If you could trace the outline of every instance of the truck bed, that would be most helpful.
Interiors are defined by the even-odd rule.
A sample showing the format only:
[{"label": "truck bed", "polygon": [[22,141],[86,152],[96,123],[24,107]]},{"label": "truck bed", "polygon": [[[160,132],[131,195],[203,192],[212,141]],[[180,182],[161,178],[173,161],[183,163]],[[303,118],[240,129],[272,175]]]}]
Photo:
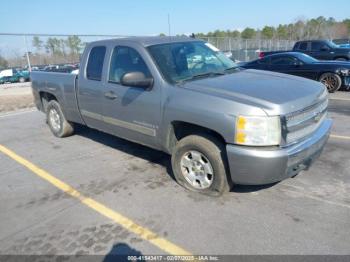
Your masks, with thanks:
[{"label": "truck bed", "polygon": [[45,112],[42,101],[43,96],[46,92],[54,95],[62,106],[63,112],[67,120],[78,123],[84,123],[80,115],[79,110],[77,99],[77,75],[67,73],[45,72],[35,71],[31,73],[32,87],[35,103],[38,109]]}]

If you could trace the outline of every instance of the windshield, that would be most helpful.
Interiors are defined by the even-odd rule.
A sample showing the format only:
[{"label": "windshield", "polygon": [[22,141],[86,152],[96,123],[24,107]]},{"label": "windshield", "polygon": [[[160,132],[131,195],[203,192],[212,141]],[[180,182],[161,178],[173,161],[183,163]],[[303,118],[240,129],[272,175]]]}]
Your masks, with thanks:
[{"label": "windshield", "polygon": [[222,74],[227,73],[231,70],[239,68],[233,61],[215,47],[208,43],[202,42],[177,42],[175,43],[161,44],[148,47],[148,49],[163,75],[168,81],[173,83],[196,79],[198,77],[210,77]]},{"label": "windshield", "polygon": [[307,64],[310,63],[318,62],[319,60],[316,59],[310,56],[303,53],[299,53],[296,55],[298,59]]},{"label": "windshield", "polygon": [[329,47],[334,48],[339,48],[339,46],[335,44],[335,43],[331,41],[327,41],[327,45],[328,43]]}]

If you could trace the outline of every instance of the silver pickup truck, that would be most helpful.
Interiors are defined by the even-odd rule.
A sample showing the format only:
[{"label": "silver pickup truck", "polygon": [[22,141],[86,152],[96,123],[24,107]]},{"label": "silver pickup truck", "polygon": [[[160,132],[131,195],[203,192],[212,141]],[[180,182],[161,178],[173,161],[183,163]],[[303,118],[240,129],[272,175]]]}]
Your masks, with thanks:
[{"label": "silver pickup truck", "polygon": [[48,124],[53,134],[58,137],[65,137],[73,134],[75,125],[80,124],[169,153],[172,157],[171,162],[174,175],[179,184],[191,190],[211,195],[218,195],[229,190],[233,184],[246,184],[253,185],[273,183],[295,175],[302,170],[307,169],[313,160],[319,156],[329,136],[332,123],[327,117],[328,93],[324,86],[320,83],[302,78],[264,71],[242,69],[212,45],[200,40],[181,37],[136,37],[92,42],[86,46],[81,62],[79,75],[60,73],[34,72],[31,75],[33,92],[37,108],[46,113]]}]

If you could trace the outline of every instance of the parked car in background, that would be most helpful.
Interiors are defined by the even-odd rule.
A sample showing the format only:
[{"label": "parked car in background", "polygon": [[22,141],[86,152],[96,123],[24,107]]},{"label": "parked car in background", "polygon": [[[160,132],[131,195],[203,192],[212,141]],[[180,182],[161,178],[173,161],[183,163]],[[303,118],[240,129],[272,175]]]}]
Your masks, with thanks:
[{"label": "parked car in background", "polygon": [[73,72],[72,71],[76,69],[76,68],[70,65],[48,65],[50,66],[46,66],[43,71],[52,72],[69,73]]},{"label": "parked car in background", "polygon": [[79,69],[75,69],[71,71],[71,75],[72,74],[78,75],[79,73]]},{"label": "parked car in background", "polygon": [[335,44],[331,41],[327,40],[310,40],[306,41],[300,41],[296,42],[292,50],[290,51],[283,51],[261,52],[259,54],[259,59],[269,55],[273,54],[289,52],[301,52],[320,60],[327,60],[350,61],[350,48],[342,48]]},{"label": "parked car in background", "polygon": [[329,92],[334,92],[341,88],[342,86],[348,89],[350,84],[350,63],[341,61],[321,61],[302,53],[296,52],[288,52],[284,53],[279,53],[270,55],[263,58],[246,63],[241,63],[240,66],[249,69],[254,69],[265,70],[289,74],[303,77],[318,81],[324,84],[327,88]]},{"label": "parked car in background", "polygon": [[347,44],[340,44],[339,47],[344,48],[349,48],[350,50],[350,44],[349,43]]},{"label": "parked car in background", "polygon": [[29,71],[25,70],[17,69],[5,69],[0,72],[0,84],[9,83],[15,83],[19,82],[22,83],[30,80],[30,76]]},{"label": "parked car in background", "polygon": [[221,52],[206,42],[192,38],[176,37],[135,37],[92,42],[86,45],[81,62],[81,69],[78,76],[73,74],[38,72],[32,72],[32,88],[37,108],[46,113],[48,126],[56,137],[65,137],[73,134],[75,123],[88,126],[165,152],[171,155],[172,170],[178,183],[188,189],[210,195],[217,195],[229,190],[232,184],[266,184],[276,182],[294,176],[308,167],[320,154],[329,136],[332,122],[327,116],[328,92],[322,84],[309,80],[278,73],[255,70],[243,70]]},{"label": "parked car in background", "polygon": [[333,40],[331,41],[340,47],[345,48],[350,48],[350,39],[335,39]]}]

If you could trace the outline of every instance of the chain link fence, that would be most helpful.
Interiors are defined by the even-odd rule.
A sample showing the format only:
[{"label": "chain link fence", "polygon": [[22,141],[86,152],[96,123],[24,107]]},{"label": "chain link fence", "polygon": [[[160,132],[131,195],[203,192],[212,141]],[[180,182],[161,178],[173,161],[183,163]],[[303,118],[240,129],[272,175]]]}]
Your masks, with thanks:
[{"label": "chain link fence", "polygon": [[276,40],[254,39],[239,39],[227,37],[207,37],[202,39],[214,45],[218,48],[223,51],[232,52],[233,58],[240,61],[249,61],[255,59],[257,59],[260,51],[270,51],[289,50],[293,48],[295,41],[289,40]]},{"label": "chain link fence", "polygon": [[[79,59],[86,43],[98,40],[123,37],[124,36],[110,35],[32,35],[10,34],[0,34],[0,68],[15,67],[28,67],[28,63],[33,67],[41,67],[46,65],[66,64],[79,63]],[[232,52],[232,57],[237,60],[242,61],[248,61],[258,58],[259,51],[287,50],[291,49],[295,41],[285,40],[242,39],[224,37],[206,37],[202,39],[214,45],[221,50],[227,52]]]}]

